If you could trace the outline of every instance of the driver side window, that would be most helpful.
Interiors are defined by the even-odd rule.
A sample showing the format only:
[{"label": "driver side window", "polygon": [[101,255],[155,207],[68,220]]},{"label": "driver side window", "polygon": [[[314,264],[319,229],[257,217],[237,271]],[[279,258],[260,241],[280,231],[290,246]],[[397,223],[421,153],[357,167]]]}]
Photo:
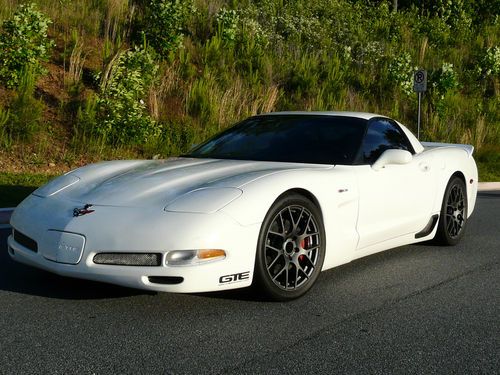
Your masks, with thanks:
[{"label": "driver side window", "polygon": [[368,127],[362,146],[360,159],[362,164],[368,164],[372,165],[380,156],[385,151],[389,149],[399,149],[406,150],[414,154],[414,150],[406,136],[396,123],[388,119],[381,118],[370,121]]}]

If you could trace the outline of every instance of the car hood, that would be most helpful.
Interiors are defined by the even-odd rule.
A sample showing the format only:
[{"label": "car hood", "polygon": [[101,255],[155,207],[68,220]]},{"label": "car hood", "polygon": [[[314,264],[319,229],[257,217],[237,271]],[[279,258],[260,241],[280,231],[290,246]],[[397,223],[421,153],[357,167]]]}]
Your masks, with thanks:
[{"label": "car hood", "polygon": [[115,206],[149,206],[154,205],[163,207],[177,198],[194,190],[205,188],[241,188],[245,185],[255,180],[271,174],[293,169],[330,168],[332,166],[290,163],[251,161],[183,158],[174,158],[163,160],[121,161],[99,163],[78,169],[65,176],[77,182],[61,189],[55,194],[47,194],[81,203],[96,205]]}]

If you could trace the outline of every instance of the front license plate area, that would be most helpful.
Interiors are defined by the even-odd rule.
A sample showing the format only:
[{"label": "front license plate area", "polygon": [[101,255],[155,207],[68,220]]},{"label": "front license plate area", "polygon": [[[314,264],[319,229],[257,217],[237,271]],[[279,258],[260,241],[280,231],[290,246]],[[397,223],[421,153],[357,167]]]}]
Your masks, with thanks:
[{"label": "front license plate area", "polygon": [[85,243],[85,237],[81,235],[77,234],[52,230],[48,230],[44,238],[42,253],[45,258],[59,263],[72,264],[78,264],[81,259]]}]

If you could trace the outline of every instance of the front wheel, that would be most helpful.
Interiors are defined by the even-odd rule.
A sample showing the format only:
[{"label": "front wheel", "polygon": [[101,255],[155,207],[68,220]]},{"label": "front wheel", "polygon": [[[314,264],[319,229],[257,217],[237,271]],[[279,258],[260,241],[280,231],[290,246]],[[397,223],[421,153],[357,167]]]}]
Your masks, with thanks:
[{"label": "front wheel", "polygon": [[325,233],[320,211],[311,201],[300,195],[289,195],[278,200],[268,212],[262,225],[257,246],[255,280],[255,286],[268,297],[274,300],[285,301],[300,297],[310,289],[319,275],[324,261],[325,245]]},{"label": "front wheel", "polygon": [[468,210],[466,187],[462,179],[458,177],[453,176],[448,183],[443,199],[438,227],[435,239],[439,244],[446,245],[454,245],[458,243],[463,236],[467,222],[467,208]]}]

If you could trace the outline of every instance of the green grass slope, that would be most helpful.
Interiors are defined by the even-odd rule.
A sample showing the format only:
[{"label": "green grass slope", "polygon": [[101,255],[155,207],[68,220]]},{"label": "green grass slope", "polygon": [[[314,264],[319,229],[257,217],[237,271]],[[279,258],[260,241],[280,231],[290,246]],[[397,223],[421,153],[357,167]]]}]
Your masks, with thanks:
[{"label": "green grass slope", "polygon": [[[0,0],[0,19],[3,25],[0,36],[0,84],[0,171],[55,174],[88,162],[112,158],[167,156],[184,152],[193,144],[252,114],[278,110],[347,110],[376,112],[396,118],[415,130],[417,98],[412,91],[412,74],[416,68],[425,68],[429,74],[429,89],[423,97],[423,140],[467,143],[475,145],[482,180],[500,180],[500,31],[500,0],[438,0],[431,2],[399,0],[397,10],[393,8],[394,1],[302,0],[211,1],[205,0],[55,0],[35,1],[34,10],[43,14],[41,19],[30,15],[24,25],[17,0]],[[14,56],[12,28],[25,30],[19,42],[26,54]],[[47,17],[47,38],[28,38],[31,25],[43,31]],[[7,57],[14,62],[7,67]]]}]

